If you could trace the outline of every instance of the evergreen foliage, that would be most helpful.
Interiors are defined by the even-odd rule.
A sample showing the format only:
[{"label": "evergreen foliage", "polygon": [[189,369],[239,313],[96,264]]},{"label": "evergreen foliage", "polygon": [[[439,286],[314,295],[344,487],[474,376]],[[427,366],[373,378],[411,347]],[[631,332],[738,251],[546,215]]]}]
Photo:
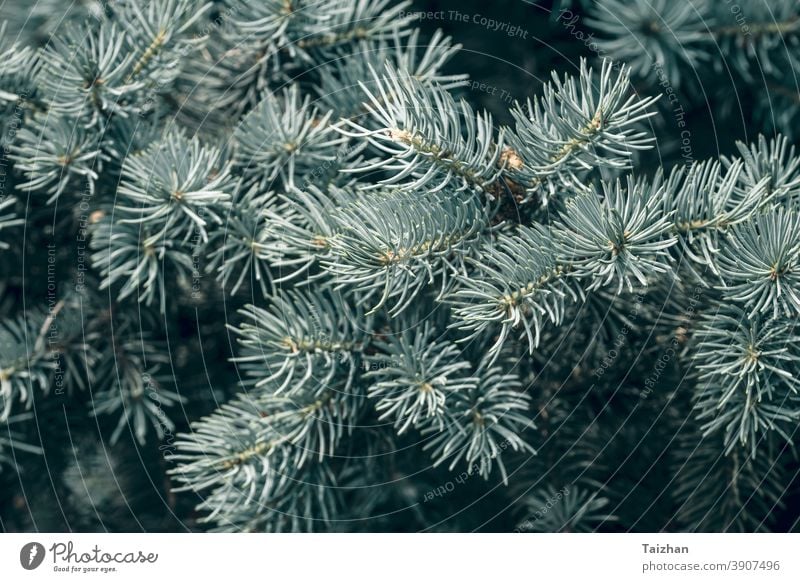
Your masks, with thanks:
[{"label": "evergreen foliage", "polygon": [[[777,531],[798,529],[798,465],[793,448],[800,416],[800,156],[794,147],[800,96],[790,73],[800,64],[800,13],[795,1],[740,0],[740,14],[722,2],[657,0],[557,2],[548,10],[499,1],[495,16],[560,35],[569,62],[542,60],[525,74],[547,80],[532,88],[520,80],[514,99],[486,101],[477,64],[467,73],[462,42],[413,14],[427,3],[383,0],[85,0],[66,10],[54,1],[9,1],[0,16],[0,314],[0,485],[0,525],[5,529],[115,529],[246,531]],[[721,124],[752,110],[741,136],[714,135],[685,117],[719,98],[712,76],[732,76],[747,106],[720,108]],[[90,509],[82,508],[84,465],[93,471]],[[598,34],[592,44],[578,41],[575,25]],[[457,10],[490,11],[484,3],[452,3]],[[122,519],[116,490],[134,500]],[[488,27],[477,36],[506,41]]]}]

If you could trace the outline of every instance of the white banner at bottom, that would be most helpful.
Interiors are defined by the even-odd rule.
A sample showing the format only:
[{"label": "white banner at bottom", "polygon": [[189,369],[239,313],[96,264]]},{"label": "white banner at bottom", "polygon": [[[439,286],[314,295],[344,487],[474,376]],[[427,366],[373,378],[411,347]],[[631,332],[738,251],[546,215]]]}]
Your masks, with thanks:
[{"label": "white banner at bottom", "polygon": [[150,580],[232,581],[241,576],[262,581],[323,580],[330,582],[456,580],[460,582],[496,580],[613,580],[617,582],[645,580],[757,580],[761,582],[800,580],[800,538],[795,534],[57,534],[1,534],[0,539],[0,577],[1,581],[84,580],[117,582]]}]

